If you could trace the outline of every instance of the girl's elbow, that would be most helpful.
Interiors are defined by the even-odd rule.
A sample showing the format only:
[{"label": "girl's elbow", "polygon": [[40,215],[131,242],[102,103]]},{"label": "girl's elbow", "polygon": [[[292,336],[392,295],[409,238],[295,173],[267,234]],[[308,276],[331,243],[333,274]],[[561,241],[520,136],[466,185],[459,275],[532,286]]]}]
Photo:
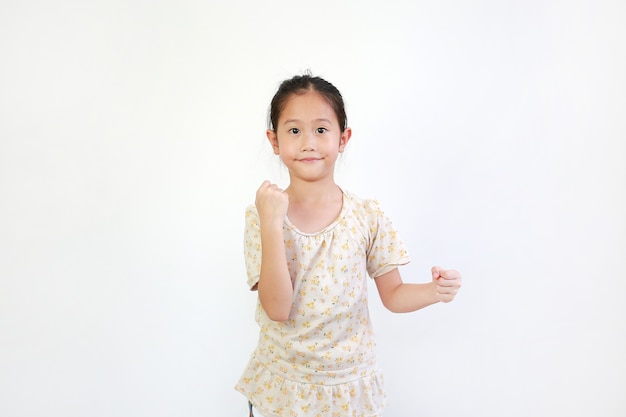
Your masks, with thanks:
[{"label": "girl's elbow", "polygon": [[292,305],[293,291],[289,292],[283,292],[265,288],[259,285],[259,300],[262,308],[269,319],[276,322],[284,322],[288,320],[291,313]]},{"label": "girl's elbow", "polygon": [[275,321],[282,323],[288,320],[289,320],[289,310],[281,309],[275,309],[268,311],[266,309],[265,313],[270,320]]},{"label": "girl's elbow", "polygon": [[277,322],[286,322],[289,318],[291,308],[286,307],[277,305],[264,305],[262,301],[261,304],[265,313],[270,320]]},{"label": "girl's elbow", "polygon": [[280,323],[287,321],[289,318],[289,312],[285,313],[281,312],[274,312],[270,314],[268,312],[267,314],[271,321],[280,322],[282,322]]},{"label": "girl's elbow", "polygon": [[381,293],[381,301],[384,307],[389,311],[393,313],[398,313],[399,311],[397,301],[393,293]]},{"label": "girl's elbow", "polygon": [[383,306],[389,311],[393,313],[401,313],[404,311],[400,309],[393,303],[387,302],[383,302]]}]

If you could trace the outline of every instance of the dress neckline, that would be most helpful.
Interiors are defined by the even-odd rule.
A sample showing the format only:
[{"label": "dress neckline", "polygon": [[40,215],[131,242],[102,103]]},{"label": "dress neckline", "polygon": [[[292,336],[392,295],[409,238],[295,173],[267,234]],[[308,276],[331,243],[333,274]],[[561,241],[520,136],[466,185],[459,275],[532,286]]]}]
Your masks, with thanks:
[{"label": "dress neckline", "polygon": [[340,186],[339,188],[342,194],[342,206],[339,214],[330,224],[318,231],[312,232],[306,232],[302,231],[289,220],[288,216],[285,216],[285,224],[291,229],[298,234],[304,236],[314,237],[325,233],[337,226],[341,220],[345,217],[345,213],[347,209],[347,196],[343,189]]}]

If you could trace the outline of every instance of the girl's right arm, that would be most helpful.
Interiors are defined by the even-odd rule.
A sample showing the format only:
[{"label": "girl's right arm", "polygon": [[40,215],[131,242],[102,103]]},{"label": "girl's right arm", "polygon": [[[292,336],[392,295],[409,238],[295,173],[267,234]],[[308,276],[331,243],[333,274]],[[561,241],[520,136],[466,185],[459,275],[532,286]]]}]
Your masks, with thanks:
[{"label": "girl's right arm", "polygon": [[255,204],[259,213],[262,251],[260,276],[257,289],[262,306],[268,316],[271,320],[283,322],[287,320],[291,309],[293,298],[293,285],[288,270],[284,243],[283,226],[288,206],[288,195],[274,184],[265,180],[257,192]]}]

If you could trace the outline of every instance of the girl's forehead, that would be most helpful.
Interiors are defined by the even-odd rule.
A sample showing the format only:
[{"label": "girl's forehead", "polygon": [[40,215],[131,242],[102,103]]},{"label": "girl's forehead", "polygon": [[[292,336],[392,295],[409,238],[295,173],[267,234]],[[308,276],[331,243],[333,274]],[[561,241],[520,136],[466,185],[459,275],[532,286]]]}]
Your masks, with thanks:
[{"label": "girl's forehead", "polygon": [[286,102],[280,116],[280,121],[297,119],[310,120],[326,118],[338,123],[336,115],[333,108],[323,96],[316,92],[312,91],[308,91],[302,94],[293,94]]}]

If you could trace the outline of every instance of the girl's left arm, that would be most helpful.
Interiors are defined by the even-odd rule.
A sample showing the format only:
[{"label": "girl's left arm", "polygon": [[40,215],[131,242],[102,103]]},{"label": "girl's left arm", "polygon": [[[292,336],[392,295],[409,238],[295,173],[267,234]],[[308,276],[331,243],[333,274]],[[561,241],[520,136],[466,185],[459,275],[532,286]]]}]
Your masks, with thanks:
[{"label": "girl's left arm", "polygon": [[452,301],[458,292],[462,284],[461,275],[457,270],[446,270],[436,266],[431,269],[432,277],[432,282],[421,284],[404,283],[397,268],[375,278],[376,285],[383,304],[389,310],[397,313],[410,312],[415,311],[438,302],[442,302],[446,303]]}]

